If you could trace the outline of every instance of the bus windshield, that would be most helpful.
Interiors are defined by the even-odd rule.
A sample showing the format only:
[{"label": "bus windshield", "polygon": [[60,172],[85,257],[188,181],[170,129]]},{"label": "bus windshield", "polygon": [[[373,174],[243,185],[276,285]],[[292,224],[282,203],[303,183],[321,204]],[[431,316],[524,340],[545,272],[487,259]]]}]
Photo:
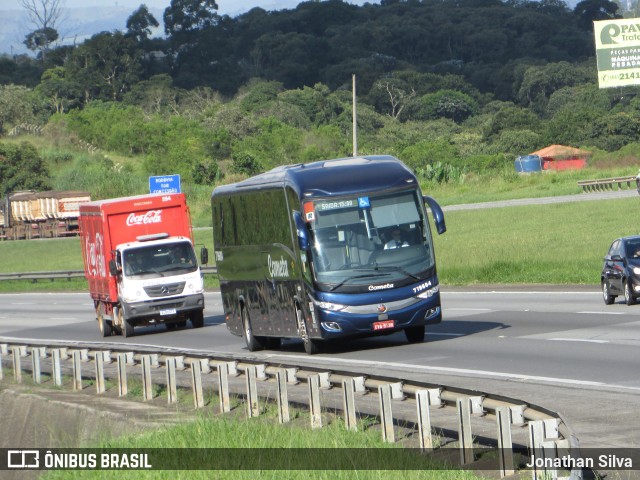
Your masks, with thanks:
[{"label": "bus windshield", "polygon": [[304,203],[305,218],[311,226],[312,256],[316,281],[322,289],[350,291],[359,290],[368,285],[379,283],[409,283],[433,275],[434,259],[431,235],[422,200],[416,189],[407,191],[364,196],[326,199]]}]

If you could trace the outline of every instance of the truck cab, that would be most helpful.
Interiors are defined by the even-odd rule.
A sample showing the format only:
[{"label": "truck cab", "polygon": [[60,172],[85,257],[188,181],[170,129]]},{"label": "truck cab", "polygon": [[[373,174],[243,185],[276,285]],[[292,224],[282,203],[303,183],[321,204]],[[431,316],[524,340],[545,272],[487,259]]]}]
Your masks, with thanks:
[{"label": "truck cab", "polygon": [[119,301],[125,318],[132,324],[150,324],[161,322],[174,326],[185,324],[188,317],[195,328],[201,327],[203,322],[202,310],[204,303],[202,274],[199,268],[194,249],[190,239],[185,237],[171,237],[167,234],[157,234],[140,237],[134,242],[118,245],[115,252],[115,258],[110,265],[110,274],[117,276]]}]

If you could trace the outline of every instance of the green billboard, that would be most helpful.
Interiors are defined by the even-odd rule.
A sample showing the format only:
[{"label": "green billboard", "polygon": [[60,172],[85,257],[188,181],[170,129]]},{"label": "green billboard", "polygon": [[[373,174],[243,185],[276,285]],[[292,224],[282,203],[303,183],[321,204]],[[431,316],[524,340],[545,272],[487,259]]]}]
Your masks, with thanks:
[{"label": "green billboard", "polygon": [[599,88],[606,88],[640,84],[640,18],[594,21],[594,30],[598,72]]}]

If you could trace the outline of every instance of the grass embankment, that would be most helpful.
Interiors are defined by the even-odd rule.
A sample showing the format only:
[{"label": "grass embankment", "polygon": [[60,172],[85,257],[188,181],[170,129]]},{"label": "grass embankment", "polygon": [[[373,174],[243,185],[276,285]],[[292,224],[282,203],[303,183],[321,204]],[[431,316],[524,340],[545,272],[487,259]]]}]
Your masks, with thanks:
[{"label": "grass embankment", "polygon": [[443,236],[434,236],[440,279],[443,284],[503,283],[510,284],[526,283],[567,284],[599,284],[599,275],[602,265],[602,260],[613,239],[619,236],[638,234],[639,229],[632,212],[640,207],[638,198],[615,200],[578,202],[533,206],[526,206],[449,212],[445,214],[448,230]]},{"label": "grass embankment", "polygon": [[[632,213],[639,207],[640,198],[579,202],[534,206],[527,206],[448,212],[446,216],[448,231],[442,236],[434,235],[440,280],[444,284],[462,285],[488,283],[598,284],[602,259],[612,240],[618,236],[637,234],[639,229]],[[79,238],[59,240],[0,242],[1,269],[6,272],[21,272],[83,269]],[[52,282],[48,280],[36,282],[0,282],[0,291],[49,290],[85,290],[87,285],[81,280]],[[194,230],[196,244],[208,246],[211,258],[213,250],[211,230]],[[207,275],[207,288],[216,288],[215,280]]]},{"label": "grass embankment", "polygon": [[[311,431],[301,425],[303,418],[283,426],[274,422],[272,418],[262,417],[246,421],[230,417],[203,417],[198,420],[177,426],[158,429],[137,436],[125,437],[101,443],[98,448],[123,448],[142,453],[146,449],[188,449],[182,454],[186,459],[170,458],[181,454],[177,450],[166,450],[164,464],[182,463],[193,455],[193,463],[190,471],[175,471],[171,475],[176,478],[203,479],[270,479],[279,480],[312,478],[317,479],[407,479],[461,480],[474,480],[480,478],[469,472],[458,470],[443,470],[442,464],[430,463],[410,452],[394,454],[394,465],[388,465],[389,470],[360,468],[364,459],[355,457],[353,461],[359,468],[355,470],[299,470],[294,467],[306,463],[294,453],[287,453],[285,449],[308,449],[306,464],[316,465],[324,458],[327,466],[336,465],[333,458],[322,457],[322,449],[343,449],[344,455],[358,455],[357,449],[367,448],[379,453],[381,449],[402,449],[399,444],[392,445],[383,443],[380,438],[380,432],[375,429],[366,430],[361,423],[358,432],[347,431],[339,420],[319,430]],[[132,472],[80,471],[50,472],[43,477],[48,480],[87,478],[127,478],[144,479],[167,478],[168,471],[152,470]],[[227,452],[224,458],[203,457],[199,463],[197,448],[231,448],[278,449],[279,458],[259,458],[261,451],[245,452],[240,455]],[[241,469],[250,465],[291,465],[292,469],[282,470],[239,470],[214,470],[216,463],[223,465],[237,464]],[[405,465],[420,463],[425,469],[408,471],[402,469],[402,459]],[[379,467],[381,462],[373,457],[371,464]],[[203,465],[209,466],[211,470],[198,470]]]}]

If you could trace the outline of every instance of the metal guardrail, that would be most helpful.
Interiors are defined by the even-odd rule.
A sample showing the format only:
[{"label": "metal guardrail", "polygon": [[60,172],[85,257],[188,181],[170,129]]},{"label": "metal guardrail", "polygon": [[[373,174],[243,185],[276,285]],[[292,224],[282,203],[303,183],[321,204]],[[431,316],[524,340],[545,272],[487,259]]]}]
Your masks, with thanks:
[{"label": "metal guardrail", "polygon": [[600,179],[577,181],[578,185],[582,187],[583,191],[584,192],[615,190],[623,190],[625,185],[629,189],[636,187],[636,176],[628,176],[626,177],[617,177]]},{"label": "metal guardrail", "polygon": [[[0,281],[7,280],[27,280],[34,281],[46,279],[51,280],[61,280],[75,278],[84,278],[85,276],[84,270],[72,270],[68,271],[56,271],[34,272],[4,273],[0,273]],[[201,267],[201,271],[205,274],[217,274],[217,267],[206,267]]]},{"label": "metal guardrail", "polygon": [[[83,379],[93,378],[97,395],[107,392],[105,377],[114,378],[119,397],[128,396],[127,376],[141,376],[143,401],[154,399],[153,386],[153,371],[164,369],[164,383],[168,404],[176,403],[180,381],[190,387],[196,409],[205,408],[204,384],[216,390],[219,400],[215,410],[224,414],[232,410],[231,393],[243,399],[247,418],[263,414],[260,404],[265,398],[277,400],[278,421],[283,424],[290,421],[289,407],[292,398],[297,405],[308,405],[310,428],[321,428],[326,422],[327,410],[343,417],[346,428],[352,431],[362,427],[356,419],[363,414],[371,415],[378,420],[383,441],[393,443],[397,440],[418,439],[420,452],[446,452],[456,465],[471,469],[489,459],[502,476],[512,475],[533,455],[542,460],[560,459],[564,455],[579,456],[578,440],[560,414],[519,400],[486,393],[403,379],[374,376],[367,373],[344,373],[280,363],[272,364],[237,355],[209,355],[194,351],[155,347],[105,344],[98,348],[95,343],[51,341],[20,343],[0,339],[0,381],[3,381],[3,360],[10,360],[14,383],[23,383],[26,370],[22,362],[29,363],[34,383],[43,383],[43,372],[50,372],[49,382],[58,387],[68,386],[77,391],[83,390]],[[554,479],[567,473],[554,467],[535,467],[530,470],[534,479]],[[498,454],[478,459],[485,450],[482,441],[490,438],[489,443]],[[513,455],[516,448],[522,444],[528,453],[524,460]],[[93,376],[83,375],[83,365],[93,363]],[[572,479],[582,479],[582,470],[574,467],[570,474]],[[438,423],[439,437],[433,436],[434,426]],[[451,436],[451,442],[444,442],[447,436]]]}]

